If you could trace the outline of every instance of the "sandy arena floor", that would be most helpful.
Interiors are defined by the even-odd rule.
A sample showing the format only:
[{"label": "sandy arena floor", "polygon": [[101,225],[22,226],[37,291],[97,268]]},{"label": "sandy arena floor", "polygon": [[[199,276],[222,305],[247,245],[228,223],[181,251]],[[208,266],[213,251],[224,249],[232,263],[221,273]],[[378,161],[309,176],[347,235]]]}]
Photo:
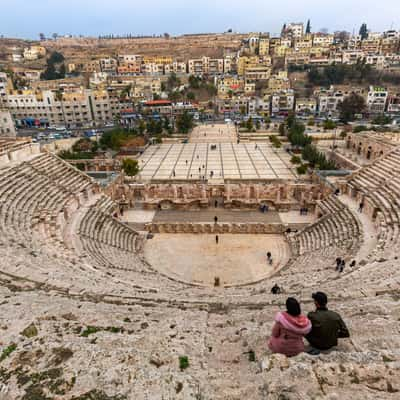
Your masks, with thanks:
[{"label": "sandy arena floor", "polygon": [[[219,235],[219,243],[216,244],[215,235],[209,234],[198,235],[192,234],[156,234],[152,240],[147,241],[145,248],[145,257],[148,262],[161,273],[180,281],[201,285],[214,286],[214,277],[219,277],[221,286],[241,285],[258,281],[269,277],[286,264],[289,257],[289,251],[283,237],[279,235],[269,235],[229,234]],[[273,258],[273,264],[269,265],[266,260],[266,251],[271,251]]]}]

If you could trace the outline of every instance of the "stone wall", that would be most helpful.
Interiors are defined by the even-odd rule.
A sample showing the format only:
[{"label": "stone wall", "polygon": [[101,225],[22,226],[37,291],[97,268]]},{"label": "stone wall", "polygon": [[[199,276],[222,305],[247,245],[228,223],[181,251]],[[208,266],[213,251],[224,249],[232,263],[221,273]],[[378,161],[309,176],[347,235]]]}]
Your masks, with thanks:
[{"label": "stone wall", "polygon": [[145,228],[148,232],[157,233],[167,233],[176,234],[180,233],[195,234],[284,234],[288,229],[295,230],[299,230],[305,227],[305,224],[259,223],[221,223],[217,224],[209,223],[192,223],[188,222],[186,223],[152,223],[146,224]]},{"label": "stone wall", "polygon": [[303,205],[312,209],[317,200],[322,199],[329,193],[329,189],[319,183],[297,183],[291,182],[285,183],[280,181],[267,183],[257,182],[226,182],[221,184],[193,183],[182,182],[182,183],[119,184],[113,187],[113,199],[118,201],[124,199],[129,205],[133,206],[136,200],[142,201],[145,208],[153,209],[157,208],[170,209],[189,209],[213,207],[217,205],[225,208],[258,208],[260,204],[267,204],[270,208],[282,211],[296,209]]},{"label": "stone wall", "polygon": [[384,137],[380,137],[374,133],[372,134],[364,132],[360,133],[348,133],[346,140],[346,148],[351,150],[355,153],[364,157],[368,160],[372,161],[384,155],[390,151],[394,149],[395,145],[392,141]]}]

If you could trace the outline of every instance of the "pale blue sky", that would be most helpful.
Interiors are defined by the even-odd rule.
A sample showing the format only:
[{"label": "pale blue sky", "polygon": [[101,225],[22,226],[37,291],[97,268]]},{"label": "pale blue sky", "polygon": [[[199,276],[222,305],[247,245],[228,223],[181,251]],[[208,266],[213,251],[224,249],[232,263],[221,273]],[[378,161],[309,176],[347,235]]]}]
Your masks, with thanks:
[{"label": "pale blue sky", "polygon": [[305,21],[310,17],[314,31],[325,27],[332,31],[342,29],[357,30],[362,22],[366,22],[372,31],[381,31],[393,27],[400,30],[400,0],[334,0],[329,2],[322,0],[250,0],[246,1],[228,0],[154,0],[148,1],[124,0],[0,0],[0,35],[17,37],[38,38],[38,32],[44,32],[47,36],[53,33],[95,35],[112,33],[117,34],[131,33],[136,34],[161,34],[165,32],[176,34],[199,32],[221,32],[230,28],[240,32],[261,31],[279,32],[283,23],[293,21]]}]

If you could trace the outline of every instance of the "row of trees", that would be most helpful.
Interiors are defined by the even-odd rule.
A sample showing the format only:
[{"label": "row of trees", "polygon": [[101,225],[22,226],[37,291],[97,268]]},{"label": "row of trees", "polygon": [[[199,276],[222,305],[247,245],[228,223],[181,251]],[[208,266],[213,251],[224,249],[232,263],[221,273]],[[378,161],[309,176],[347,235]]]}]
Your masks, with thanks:
[{"label": "row of trees", "polygon": [[[161,142],[161,134],[172,134],[175,130],[168,118],[165,117],[159,120],[151,119],[147,121],[142,120],[134,127],[128,130],[126,129],[117,128],[103,133],[100,139],[100,145],[103,150],[110,149],[118,152],[125,144],[135,137],[142,136],[146,134],[152,137],[156,137],[157,142]],[[185,112],[176,118],[175,124],[176,130],[179,133],[187,134],[193,129],[194,125],[193,116],[186,112]]]},{"label": "row of trees", "polygon": [[[305,125],[295,118],[294,114],[290,114],[287,118],[284,124],[281,125],[280,132],[286,134],[292,146],[302,149],[302,155],[303,159],[308,161],[310,166],[322,170],[333,170],[337,168],[334,162],[326,159],[325,155],[319,151],[312,143],[312,138],[305,134]],[[299,166],[299,173],[304,173],[305,169],[305,166]]]},{"label": "row of trees", "polygon": [[341,64],[334,64],[322,67],[311,67],[307,66],[301,67],[291,67],[291,71],[304,69],[308,71],[308,85],[315,86],[329,87],[331,85],[343,84],[344,82],[348,82],[360,84],[364,83],[367,84],[379,85],[387,83],[394,84],[400,84],[400,74],[391,72],[380,71],[367,64],[365,59],[356,61],[358,62],[353,65]]}]

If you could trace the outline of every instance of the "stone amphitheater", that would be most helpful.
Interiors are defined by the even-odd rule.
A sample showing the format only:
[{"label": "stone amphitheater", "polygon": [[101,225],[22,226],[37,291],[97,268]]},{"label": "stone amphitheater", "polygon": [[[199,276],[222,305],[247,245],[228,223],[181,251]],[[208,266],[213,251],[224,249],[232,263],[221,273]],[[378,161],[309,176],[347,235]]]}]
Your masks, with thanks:
[{"label": "stone amphitheater", "polygon": [[[117,203],[107,196],[94,180],[54,155],[40,150],[36,145],[26,141],[5,141],[0,142],[0,277],[1,281],[0,346],[0,398],[30,400],[53,399],[95,400],[228,399],[364,399],[400,399],[400,263],[398,259],[400,236],[400,147],[396,147],[339,182],[340,195],[329,194],[317,202],[315,221],[296,233],[287,233],[285,239],[289,257],[272,278],[262,279],[251,284],[216,287],[180,281],[160,272],[145,257],[147,237],[145,233],[136,231],[116,217]],[[339,346],[329,353],[316,356],[302,354],[292,358],[268,353],[266,344],[276,312],[283,307],[287,296],[292,295],[301,300],[305,313],[313,309],[311,292],[324,290],[330,298],[329,307],[341,313],[351,332],[351,338],[341,340]],[[338,274],[334,266],[337,255],[356,262],[356,266]],[[285,290],[283,294],[273,296],[269,290],[275,282]],[[356,211],[361,200],[364,204],[363,213]]]}]

